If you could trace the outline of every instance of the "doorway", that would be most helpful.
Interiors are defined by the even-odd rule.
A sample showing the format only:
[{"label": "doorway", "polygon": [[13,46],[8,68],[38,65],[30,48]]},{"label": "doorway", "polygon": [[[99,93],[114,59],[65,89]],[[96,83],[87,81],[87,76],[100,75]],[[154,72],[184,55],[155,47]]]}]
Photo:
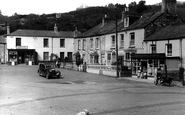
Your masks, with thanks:
[{"label": "doorway", "polygon": [[20,64],[25,63],[25,52],[21,51],[19,51],[18,54],[18,64]]}]

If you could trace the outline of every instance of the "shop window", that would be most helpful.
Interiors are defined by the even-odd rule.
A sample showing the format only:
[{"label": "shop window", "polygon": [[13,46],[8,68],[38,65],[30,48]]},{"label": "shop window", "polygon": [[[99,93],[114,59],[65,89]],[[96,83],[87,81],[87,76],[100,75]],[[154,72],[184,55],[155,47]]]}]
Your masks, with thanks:
[{"label": "shop window", "polygon": [[68,52],[67,56],[68,54],[68,61],[72,61],[72,52]]},{"label": "shop window", "polygon": [[43,54],[44,58],[43,56],[44,61],[49,61],[49,52],[44,52]]},{"label": "shop window", "polygon": [[16,46],[21,46],[21,38],[16,38]]},{"label": "shop window", "polygon": [[9,61],[17,61],[17,51],[9,51]]},{"label": "shop window", "polygon": [[49,43],[47,38],[44,38],[44,44],[43,42],[44,47],[49,47]]},{"label": "shop window", "polygon": [[65,39],[60,39],[60,47],[65,47]]},{"label": "shop window", "polygon": [[172,56],[172,44],[166,44],[166,55],[168,56]]}]

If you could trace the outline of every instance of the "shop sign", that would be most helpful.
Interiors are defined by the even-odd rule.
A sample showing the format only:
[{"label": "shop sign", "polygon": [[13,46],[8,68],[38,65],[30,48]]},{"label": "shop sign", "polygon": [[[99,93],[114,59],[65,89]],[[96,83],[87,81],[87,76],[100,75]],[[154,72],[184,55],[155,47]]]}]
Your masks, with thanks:
[{"label": "shop sign", "polygon": [[28,46],[16,46],[16,49],[28,49]]},{"label": "shop sign", "polygon": [[157,54],[132,54],[132,59],[165,59],[165,54],[163,53],[157,53],[159,54],[155,53]]}]

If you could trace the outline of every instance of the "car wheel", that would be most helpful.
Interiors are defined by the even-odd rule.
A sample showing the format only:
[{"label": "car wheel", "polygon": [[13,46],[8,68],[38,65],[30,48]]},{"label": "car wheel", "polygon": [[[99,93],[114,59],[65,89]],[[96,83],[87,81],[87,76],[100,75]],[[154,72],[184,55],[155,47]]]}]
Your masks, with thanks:
[{"label": "car wheel", "polygon": [[49,72],[46,73],[46,78],[49,79]]}]

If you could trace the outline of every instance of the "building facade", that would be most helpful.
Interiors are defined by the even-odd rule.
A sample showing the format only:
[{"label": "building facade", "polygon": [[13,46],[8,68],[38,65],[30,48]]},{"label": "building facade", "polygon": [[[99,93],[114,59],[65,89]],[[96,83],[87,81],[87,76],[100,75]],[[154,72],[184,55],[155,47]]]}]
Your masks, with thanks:
[{"label": "building facade", "polygon": [[6,62],[6,55],[7,57],[6,53],[7,55],[6,41],[6,37],[4,36],[0,36],[0,63],[1,63],[5,64]]},{"label": "building facade", "polygon": [[74,32],[54,31],[49,31],[31,30],[18,30],[14,32],[7,35],[7,44],[8,56],[7,61],[11,62],[12,61],[16,62],[17,64],[26,63],[29,61],[32,61],[35,65],[36,63],[37,65],[38,61],[47,61],[51,60],[51,54],[54,54],[58,56],[61,61],[64,60],[65,57],[67,57],[69,61],[72,60],[72,57],[74,49],[73,45],[74,43]]}]

